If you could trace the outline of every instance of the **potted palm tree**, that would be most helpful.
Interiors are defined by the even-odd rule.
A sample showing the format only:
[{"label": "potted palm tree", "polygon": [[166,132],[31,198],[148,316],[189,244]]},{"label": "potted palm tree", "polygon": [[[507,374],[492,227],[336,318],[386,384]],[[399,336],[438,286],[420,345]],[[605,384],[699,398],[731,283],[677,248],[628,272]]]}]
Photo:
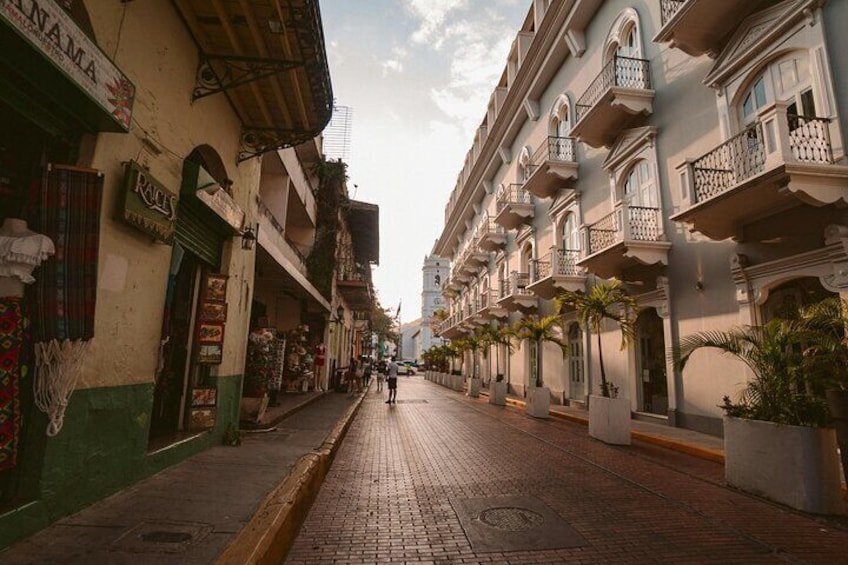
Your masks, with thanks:
[{"label": "potted palm tree", "polygon": [[[454,390],[461,390],[465,379],[462,375],[462,356],[467,346],[463,338],[453,340],[444,345],[445,350],[451,369],[449,377],[447,380],[447,385]],[[455,360],[460,360],[459,368],[455,368]]]},{"label": "potted palm tree", "polygon": [[579,322],[586,330],[594,333],[597,337],[601,381],[600,386],[600,395],[590,394],[589,403],[589,435],[608,444],[627,445],[631,444],[630,427],[630,406],[629,399],[618,395],[619,388],[607,379],[603,356],[601,332],[605,321],[613,322],[621,334],[621,347],[622,351],[635,337],[635,323],[638,307],[635,299],[623,288],[617,279],[595,285],[588,294],[580,292],[567,291],[556,297],[556,309],[559,314],[567,307],[574,308]]},{"label": "potted palm tree", "polygon": [[550,414],[550,388],[545,386],[543,380],[543,348],[545,341],[557,344],[565,357],[568,351],[567,345],[559,336],[560,318],[556,315],[550,315],[540,318],[533,315],[519,321],[512,327],[512,332],[516,339],[523,340],[525,339],[535,344],[535,350],[536,358],[534,359],[535,371],[531,371],[529,386],[527,392],[525,406],[525,412],[533,417],[542,418],[548,418]]},{"label": "potted palm tree", "polygon": [[814,365],[809,347],[817,338],[803,319],[775,319],[762,326],[745,326],[723,331],[700,332],[683,338],[672,351],[676,367],[682,371],[694,353],[703,348],[713,348],[744,362],[751,374],[737,401],[724,397],[725,476],[728,484],[807,512],[826,514],[844,513],[844,502],[841,490],[835,431],[828,427],[828,414],[823,396],[817,392]]},{"label": "potted palm tree", "polygon": [[[486,325],[480,328],[479,333],[483,343],[481,351],[488,364],[488,353],[492,345],[496,347],[504,345],[511,350],[511,343],[508,333],[502,329],[490,325]],[[494,405],[505,406],[508,383],[504,381],[504,376],[500,371],[499,356],[497,350],[495,353],[495,379],[489,381],[489,403]]]},{"label": "potted palm tree", "polygon": [[848,483],[848,334],[845,329],[848,325],[848,301],[837,297],[833,297],[802,309],[800,315],[807,333],[805,356],[809,369],[823,388],[832,423],[835,430],[841,456],[845,482]]},{"label": "potted palm tree", "polygon": [[467,336],[464,340],[467,351],[471,353],[471,364],[468,389],[468,396],[473,397],[479,397],[481,382],[479,365],[478,360],[478,352],[484,348],[485,340],[481,333],[481,328],[477,328],[473,333]]}]

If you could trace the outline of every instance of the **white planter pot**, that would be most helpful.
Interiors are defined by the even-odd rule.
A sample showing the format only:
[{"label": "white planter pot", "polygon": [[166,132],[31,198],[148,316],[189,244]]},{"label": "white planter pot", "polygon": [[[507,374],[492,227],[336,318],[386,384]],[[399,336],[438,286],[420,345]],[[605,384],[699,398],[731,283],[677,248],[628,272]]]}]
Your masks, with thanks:
[{"label": "white planter pot", "polygon": [[507,383],[503,381],[501,382],[491,382],[489,389],[489,398],[488,403],[493,405],[506,406]]},{"label": "white planter pot", "polygon": [[456,391],[462,391],[464,388],[464,376],[460,375],[454,375],[453,378],[452,388]]},{"label": "white planter pot", "polygon": [[822,514],[845,514],[845,506],[841,490],[839,463],[835,430],[777,424],[763,421],[726,417],[724,421],[725,469],[726,481],[730,485],[806,512]]},{"label": "white planter pot", "polygon": [[631,415],[629,399],[621,397],[617,398],[609,398],[597,395],[591,395],[589,403],[589,435],[608,444],[617,445],[631,445]]},{"label": "white planter pot", "polygon": [[471,378],[469,382],[468,397],[479,397],[480,390],[481,386],[481,379],[477,378]]},{"label": "white planter pot", "polygon": [[550,418],[550,389],[547,387],[532,387],[527,389],[527,395],[525,401],[525,413],[536,418]]}]

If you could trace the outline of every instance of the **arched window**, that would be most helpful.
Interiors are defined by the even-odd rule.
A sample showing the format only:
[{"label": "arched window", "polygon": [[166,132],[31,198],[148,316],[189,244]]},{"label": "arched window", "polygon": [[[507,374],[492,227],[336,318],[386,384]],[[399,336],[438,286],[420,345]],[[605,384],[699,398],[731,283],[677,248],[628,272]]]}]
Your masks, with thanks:
[{"label": "arched window", "polygon": [[565,217],[561,224],[560,240],[562,248],[566,250],[580,250],[580,241],[578,228],[575,214],[569,212]]},{"label": "arched window", "polygon": [[625,30],[621,37],[616,49],[616,55],[624,57],[635,58],[641,58],[641,50],[637,36],[635,24],[630,24]]},{"label": "arched window", "polygon": [[528,273],[529,271],[532,260],[532,246],[530,243],[526,243],[522,249],[521,258],[521,263],[520,268],[522,273]]},{"label": "arched window", "polygon": [[549,126],[548,130],[551,137],[556,137],[563,138],[569,136],[571,130],[570,107],[568,99],[565,95],[561,95],[556,101],[550,115]]},{"label": "arched window", "polygon": [[518,183],[523,183],[532,176],[533,170],[532,157],[530,149],[526,147],[524,147],[519,155],[517,177]]},{"label": "arched window", "polygon": [[638,13],[632,8],[628,8],[621,12],[612,25],[607,37],[605,49],[604,63],[606,64],[616,56],[632,58],[642,58],[643,56],[640,36],[639,21]]},{"label": "arched window", "polygon": [[791,116],[802,116],[811,117],[816,116],[817,108],[808,54],[801,52],[793,52],[784,55],[768,64],[765,69],[760,71],[738,98],[738,108],[740,123],[744,127],[757,120],[759,110],[775,100],[788,102],[787,113]]},{"label": "arched window", "polygon": [[649,162],[643,159],[637,162],[626,176],[622,187],[623,197],[631,206],[651,208],[658,208],[658,201],[653,173]]}]

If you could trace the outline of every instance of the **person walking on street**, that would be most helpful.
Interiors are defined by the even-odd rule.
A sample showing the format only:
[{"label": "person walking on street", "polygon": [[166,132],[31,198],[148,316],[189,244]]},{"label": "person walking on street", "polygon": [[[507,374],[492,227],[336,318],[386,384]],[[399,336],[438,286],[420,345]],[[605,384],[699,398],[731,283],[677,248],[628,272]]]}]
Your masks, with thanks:
[{"label": "person walking on street", "polygon": [[377,365],[377,391],[378,393],[382,392],[386,374],[386,365],[385,361],[381,360]]},{"label": "person walking on street", "polygon": [[388,377],[387,381],[388,387],[388,397],[387,404],[396,404],[397,387],[398,366],[396,362],[396,359],[393,355],[388,365]]}]

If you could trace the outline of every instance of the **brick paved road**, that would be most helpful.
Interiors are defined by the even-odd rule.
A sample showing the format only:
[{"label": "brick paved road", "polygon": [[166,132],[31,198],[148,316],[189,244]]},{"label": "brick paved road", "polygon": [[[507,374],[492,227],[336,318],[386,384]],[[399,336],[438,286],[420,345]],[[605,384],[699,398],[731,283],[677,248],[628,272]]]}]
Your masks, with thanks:
[{"label": "brick paved road", "polygon": [[[530,419],[518,410],[489,406],[484,399],[468,399],[417,377],[399,379],[399,405],[387,406],[379,395],[370,392],[347,435],[319,495],[289,555],[287,563],[373,564],[378,563],[489,563],[554,564],[711,563],[722,564],[793,563],[848,564],[848,527],[845,522],[817,520],[721,486],[722,466],[637,442],[630,448],[610,447],[589,438],[585,427],[560,421]],[[518,517],[513,509],[530,507],[533,500],[547,507],[578,533],[578,547],[535,550],[493,551],[472,541],[480,532],[492,534],[488,542],[501,543],[532,538],[552,517],[525,511]],[[476,520],[461,522],[456,510],[471,502],[513,513],[509,523],[489,520],[496,528],[487,527]],[[499,503],[481,498],[522,496],[528,503]],[[555,546],[563,537],[539,536]]]}]

